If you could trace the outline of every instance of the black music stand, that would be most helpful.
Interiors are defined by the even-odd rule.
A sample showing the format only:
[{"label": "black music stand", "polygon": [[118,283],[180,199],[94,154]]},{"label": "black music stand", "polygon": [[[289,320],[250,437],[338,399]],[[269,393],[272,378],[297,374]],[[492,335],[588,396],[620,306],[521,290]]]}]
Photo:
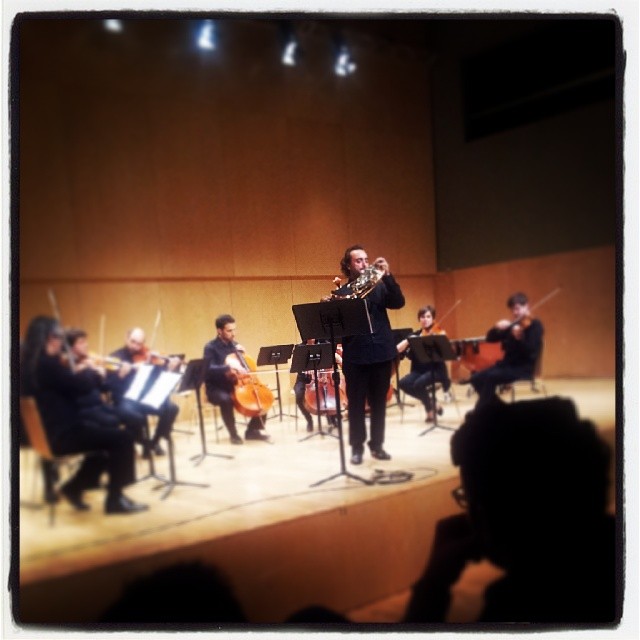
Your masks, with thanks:
[{"label": "black music stand", "polygon": [[229,459],[233,459],[232,455],[208,453],[207,448],[201,399],[200,389],[204,380],[204,374],[205,370],[204,363],[204,359],[195,359],[188,362],[178,391],[181,392],[193,390],[196,398],[197,408],[202,450],[201,453],[191,457],[190,460],[196,460],[194,467],[198,465],[207,457],[216,457]]},{"label": "black music stand", "polygon": [[291,356],[294,348],[292,343],[287,345],[280,345],[261,347],[258,355],[257,366],[274,365],[275,369],[278,399],[280,421],[282,422],[283,415],[281,395],[281,389],[278,366],[280,364],[286,364]]},{"label": "black music stand", "polygon": [[[396,401],[395,405],[389,405],[392,406],[399,406],[402,415],[401,419],[404,420],[404,406],[414,406],[413,404],[401,400],[399,382],[399,374],[400,362],[404,354],[398,354],[398,355],[395,361],[395,375],[396,383],[394,391],[395,391]],[[392,332],[395,346],[410,336],[409,335],[414,331],[410,328],[405,328],[401,329],[393,329]]]},{"label": "black music stand", "polygon": [[339,439],[340,458],[341,468],[339,472],[310,485],[314,487],[343,475],[369,485],[374,483],[346,470],[345,460],[341,409],[339,401],[340,395],[339,383],[340,375],[335,357],[336,345],[336,339],[348,336],[372,334],[372,328],[365,299],[349,299],[297,305],[292,306],[293,313],[303,342],[313,339],[330,341],[335,396],[338,400],[336,406],[336,414]]},{"label": "black music stand", "polygon": [[437,417],[435,367],[436,363],[443,362],[456,359],[457,357],[447,336],[441,335],[418,336],[408,337],[409,345],[418,361],[423,364],[429,364],[431,368],[432,380],[429,389],[432,398],[434,414],[434,424],[419,434],[420,437],[438,428],[453,431],[457,429],[444,425],[438,425]]},{"label": "black music stand", "polygon": [[[320,402],[317,369],[328,369],[333,367],[333,358],[331,350],[331,344],[327,343],[320,344],[306,345],[297,345],[293,353],[293,358],[290,372],[296,374],[313,370],[314,374],[316,401],[316,407],[320,408]],[[307,436],[298,441],[305,441],[315,436],[322,436],[329,435],[337,438],[340,437],[322,430],[322,425],[320,412],[319,409],[317,413],[318,425],[318,431]]]}]

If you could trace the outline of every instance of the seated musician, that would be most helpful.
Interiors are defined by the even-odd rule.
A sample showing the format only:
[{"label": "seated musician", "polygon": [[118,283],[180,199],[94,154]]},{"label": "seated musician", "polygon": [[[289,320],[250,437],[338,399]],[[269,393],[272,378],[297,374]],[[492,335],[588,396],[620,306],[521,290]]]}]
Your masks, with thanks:
[{"label": "seated musician", "polygon": [[86,454],[77,472],[60,489],[60,493],[78,510],[88,510],[91,506],[83,501],[83,491],[96,486],[101,475],[105,470],[109,476],[105,508],[106,514],[133,513],[146,510],[147,506],[133,502],[123,492],[124,487],[135,482],[135,457],[133,439],[128,432],[118,429],[107,429],[83,422],[79,415],[77,401],[79,397],[88,393],[94,388],[94,372],[88,369],[74,372],[68,361],[63,363],[62,354],[64,334],[56,319],[45,316],[37,316],[29,324],[21,352],[21,393],[35,398],[51,450],[56,455]]},{"label": "seated musician", "polygon": [[441,382],[444,394],[449,394],[451,383],[445,362],[423,363],[419,362],[414,353],[410,350],[408,337],[446,334],[435,321],[436,315],[436,310],[431,304],[419,309],[417,316],[421,327],[397,345],[398,353],[407,355],[411,361],[411,368],[409,373],[399,380],[399,388],[407,394],[420,400],[424,404],[426,412],[426,422],[434,422],[434,411],[437,411],[438,415],[442,415],[442,409],[438,404],[434,407],[430,387],[434,384]]},{"label": "seated musician", "polygon": [[[311,371],[304,371],[297,374],[293,389],[297,406],[303,416],[307,422],[307,432],[313,432],[313,419],[310,412],[307,407],[305,401],[307,387],[314,379],[314,373],[312,369]],[[337,427],[337,420],[335,415],[328,414],[326,417],[331,429]],[[341,366],[342,362],[341,351],[342,353],[342,346],[337,344],[335,357],[338,365]],[[316,344],[316,339],[308,339],[305,344]],[[326,340],[319,340],[317,343],[330,342]],[[314,406],[317,404],[314,399]],[[330,378],[332,385],[333,380]]]},{"label": "seated musician", "polygon": [[[165,451],[160,444],[160,438],[169,439],[180,408],[168,398],[157,409],[153,407],[125,397],[128,390],[137,372],[137,365],[154,361],[155,354],[148,349],[145,343],[146,335],[142,328],[133,328],[127,332],[125,345],[109,355],[122,363],[116,372],[108,372],[107,380],[112,396],[112,400],[120,418],[125,424],[145,422],[148,415],[157,415],[158,419],[154,434],[145,449],[145,457],[148,456],[148,448],[152,450],[155,455],[163,455]],[[181,363],[181,359],[176,357],[162,358],[163,365],[170,371],[178,369]]]},{"label": "seated musician", "polygon": [[[238,359],[238,352],[243,353],[245,348],[235,342],[236,328],[235,320],[231,315],[225,314],[218,317],[215,322],[217,337],[206,344],[204,348],[205,369],[205,384],[207,399],[213,404],[220,407],[221,416],[230,436],[231,443],[238,445],[244,443],[236,428],[233,399],[233,392],[240,375],[247,372]],[[260,416],[255,416],[250,418],[244,437],[249,440],[269,440],[269,436],[260,432],[264,429],[264,423]]]},{"label": "seated musician", "polygon": [[537,360],[541,352],[544,328],[540,320],[531,317],[527,295],[518,291],[507,299],[507,306],[511,310],[512,318],[499,320],[488,332],[486,336],[487,342],[501,342],[505,356],[494,365],[481,371],[473,373],[468,381],[478,394],[477,407],[496,400],[495,390],[497,386],[510,383],[519,379],[526,379],[533,376]]}]

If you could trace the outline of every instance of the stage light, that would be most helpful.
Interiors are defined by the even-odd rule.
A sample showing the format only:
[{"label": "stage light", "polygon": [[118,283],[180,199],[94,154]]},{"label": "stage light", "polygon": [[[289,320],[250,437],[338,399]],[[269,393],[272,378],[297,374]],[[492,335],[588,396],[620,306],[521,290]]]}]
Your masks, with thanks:
[{"label": "stage light", "polygon": [[336,75],[343,76],[347,76],[355,72],[357,66],[351,57],[348,47],[342,43],[339,48],[334,69]]},{"label": "stage light", "polygon": [[281,59],[283,64],[289,66],[295,66],[299,60],[300,54],[300,48],[298,43],[293,36],[292,36],[285,46],[283,52],[282,58]]},{"label": "stage light", "polygon": [[213,20],[205,20],[201,26],[198,38],[198,47],[204,50],[216,50],[216,41],[215,24]]},{"label": "stage light", "polygon": [[112,32],[117,33],[122,32],[123,28],[122,21],[118,19],[108,19],[104,21],[104,26],[106,30]]}]

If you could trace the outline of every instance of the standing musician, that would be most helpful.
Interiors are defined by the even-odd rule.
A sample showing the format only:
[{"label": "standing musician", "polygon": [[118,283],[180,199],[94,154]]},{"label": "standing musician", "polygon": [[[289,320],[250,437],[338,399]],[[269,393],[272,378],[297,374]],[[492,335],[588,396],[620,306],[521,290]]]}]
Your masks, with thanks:
[{"label": "standing musician", "polygon": [[[345,376],[348,405],[349,440],[352,451],[351,463],[357,465],[362,464],[366,434],[365,415],[367,400],[370,408],[370,438],[368,443],[372,457],[378,460],[390,460],[391,456],[384,450],[386,406],[393,361],[398,355],[386,309],[400,309],[405,305],[405,299],[400,287],[391,274],[386,258],[379,257],[375,262],[375,268],[384,273],[380,281],[365,299],[369,313],[373,332],[367,335],[343,337],[343,371]],[[342,272],[351,282],[360,276],[369,265],[367,253],[361,245],[355,245],[346,249],[340,264]]]},{"label": "standing musician", "polygon": [[[236,328],[235,318],[228,314],[224,314],[215,319],[217,337],[206,344],[204,348],[205,369],[205,384],[207,399],[213,404],[219,406],[223,421],[229,433],[232,444],[238,445],[244,443],[236,428],[233,399],[233,394],[236,384],[247,371],[240,362],[243,358],[244,348],[235,342]],[[264,423],[260,416],[252,416],[249,421],[244,435],[247,440],[260,440],[267,441],[271,438],[267,435],[260,432],[264,429]]]},{"label": "standing musician", "polygon": [[146,505],[137,504],[123,494],[124,487],[135,482],[135,455],[132,437],[128,432],[118,429],[107,429],[85,423],[79,417],[77,399],[94,388],[94,374],[89,368],[75,373],[67,363],[62,362],[64,334],[57,320],[46,316],[37,316],[31,322],[27,330],[21,353],[21,393],[35,398],[51,450],[56,455],[86,453],[77,473],[60,488],[60,493],[79,511],[89,510],[90,506],[82,500],[84,490],[95,487],[102,472],[106,470],[109,476],[105,508],[107,514],[134,513],[148,509]]},{"label": "standing musician", "polygon": [[501,342],[505,356],[494,365],[481,371],[473,373],[469,381],[478,395],[477,407],[496,400],[495,390],[498,385],[511,383],[516,380],[533,376],[536,362],[541,352],[544,329],[543,324],[537,319],[531,317],[527,295],[519,292],[508,297],[507,304],[512,314],[512,320],[500,319],[488,332],[486,336],[487,342]]},{"label": "standing musician", "polygon": [[[399,381],[399,387],[405,393],[422,401],[426,410],[426,422],[434,422],[434,410],[441,416],[442,408],[437,405],[433,407],[432,395],[429,391],[429,387],[440,381],[444,393],[448,395],[451,383],[445,362],[423,363],[419,362],[409,347],[409,341],[407,337],[396,346],[399,354],[405,353],[411,361],[411,371]],[[433,306],[428,305],[419,309],[417,316],[422,327],[409,336],[447,335],[445,331],[435,322],[436,310]]]},{"label": "standing musician", "polygon": [[[155,432],[147,447],[151,449],[155,455],[164,455],[165,451],[160,444],[160,438],[169,438],[180,408],[168,398],[162,403],[158,409],[134,400],[128,399],[125,395],[131,384],[137,372],[137,365],[152,362],[157,363],[157,355],[150,351],[145,344],[146,336],[142,328],[131,328],[127,333],[125,346],[111,353],[111,357],[121,362],[118,371],[108,373],[107,380],[112,395],[112,399],[120,418],[125,424],[145,422],[149,414],[158,416]],[[178,369],[181,363],[181,359],[176,357],[162,358],[164,365],[170,372]],[[144,456],[148,455],[147,449]]]}]

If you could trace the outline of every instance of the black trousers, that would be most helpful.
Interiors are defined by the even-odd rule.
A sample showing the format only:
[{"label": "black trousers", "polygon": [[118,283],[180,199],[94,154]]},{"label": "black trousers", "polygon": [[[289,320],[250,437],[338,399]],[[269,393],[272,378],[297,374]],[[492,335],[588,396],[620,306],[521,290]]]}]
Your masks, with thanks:
[{"label": "black trousers", "polygon": [[116,411],[121,419],[128,429],[132,431],[134,438],[138,439],[140,433],[147,424],[147,415],[153,415],[158,416],[158,419],[153,440],[157,442],[161,438],[168,438],[171,434],[175,420],[179,412],[179,407],[168,399],[157,409],[133,400],[123,398],[116,406]]},{"label": "black trousers", "polygon": [[476,407],[495,401],[496,398],[495,393],[496,387],[502,384],[507,384],[520,379],[525,379],[531,376],[533,372],[530,366],[514,366],[498,363],[479,372],[473,373],[470,380],[472,386],[478,395]]},{"label": "black trousers", "polygon": [[432,410],[432,398],[430,386],[438,382],[442,383],[444,392],[449,390],[451,383],[446,372],[442,375],[441,371],[436,370],[435,372],[429,371],[422,373],[415,371],[409,373],[401,378],[399,382],[400,389],[407,394],[418,399],[423,402],[425,408],[428,412]]},{"label": "black trousers", "polygon": [[306,384],[304,380],[297,380],[294,386],[294,392],[297,406],[303,416],[306,420],[308,425],[313,423],[313,419],[305,404],[305,400]]},{"label": "black trousers", "polygon": [[344,361],[343,370],[345,376],[348,405],[349,433],[349,443],[354,451],[363,451],[366,438],[366,426],[365,421],[366,405],[367,401],[370,409],[370,437],[368,444],[371,450],[378,450],[383,448],[385,436],[386,400],[390,382],[392,361],[369,364],[355,364]]},{"label": "black trousers", "polygon": [[59,434],[51,444],[52,450],[55,455],[66,455],[82,453],[86,453],[83,462],[75,475],[69,482],[75,489],[82,490],[96,487],[101,474],[106,470],[109,476],[108,490],[111,495],[118,495],[123,487],[135,482],[135,455],[133,441],[131,434],[124,430],[84,425],[78,425]]},{"label": "black trousers", "polygon": [[[207,399],[213,404],[220,407],[221,416],[226,428],[231,436],[238,436],[236,425],[233,401],[231,392],[223,389],[215,388],[209,388],[207,391]],[[260,417],[251,417],[247,426],[247,430],[259,430],[264,428],[264,424]]]}]

